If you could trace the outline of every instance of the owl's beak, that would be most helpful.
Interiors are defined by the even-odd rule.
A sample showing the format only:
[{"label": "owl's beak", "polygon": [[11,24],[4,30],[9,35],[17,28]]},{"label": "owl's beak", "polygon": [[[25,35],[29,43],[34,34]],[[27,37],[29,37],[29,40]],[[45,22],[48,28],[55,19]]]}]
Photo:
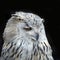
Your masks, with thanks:
[{"label": "owl's beak", "polygon": [[34,40],[38,40],[39,38],[39,34],[37,33],[36,32],[32,38]]}]

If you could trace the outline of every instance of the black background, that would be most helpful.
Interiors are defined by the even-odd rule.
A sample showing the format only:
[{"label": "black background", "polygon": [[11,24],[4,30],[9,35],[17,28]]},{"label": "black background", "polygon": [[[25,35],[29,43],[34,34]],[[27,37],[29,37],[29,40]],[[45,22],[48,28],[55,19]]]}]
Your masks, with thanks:
[{"label": "black background", "polygon": [[44,22],[46,33],[46,34],[49,42],[53,50],[53,56],[55,60],[60,60],[60,40],[59,42],[60,38],[60,1],[59,0],[55,1],[40,1],[36,0],[38,1],[34,0],[36,1],[32,0],[33,1],[29,0],[28,1],[26,0],[23,1],[23,0],[22,1],[20,0],[19,1],[17,0],[16,1],[12,0],[8,1],[10,0],[6,1],[8,0],[4,0],[0,1],[0,50],[1,52],[3,41],[2,34],[4,30],[7,20],[12,16],[10,15],[16,11],[22,11],[31,12],[37,14],[46,21]]}]

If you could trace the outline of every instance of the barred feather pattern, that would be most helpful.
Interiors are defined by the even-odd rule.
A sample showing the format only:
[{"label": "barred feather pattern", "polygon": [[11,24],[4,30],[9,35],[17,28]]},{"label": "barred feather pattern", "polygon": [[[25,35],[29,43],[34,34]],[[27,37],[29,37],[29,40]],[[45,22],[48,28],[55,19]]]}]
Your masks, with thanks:
[{"label": "barred feather pattern", "polygon": [[[27,14],[30,17],[30,19],[28,18],[28,20],[30,20],[30,21],[27,22],[30,22],[29,24],[30,24],[30,25],[33,24],[35,27],[34,22],[38,22],[36,24],[38,24],[39,22],[38,20],[40,20],[40,25],[39,25],[40,26],[38,31],[39,31],[39,39],[38,40],[36,40],[37,39],[36,37],[35,34],[32,33],[31,31],[28,31],[28,32],[31,32],[31,33],[33,34],[34,37],[34,39],[32,38],[32,35],[30,35],[29,33],[26,33],[27,31],[25,31],[20,26],[23,26],[21,25],[22,23],[21,21],[19,26],[19,21],[16,19],[16,17],[14,19],[13,18],[10,18],[10,20],[9,19],[5,29],[5,27],[4,34],[3,34],[4,35],[4,44],[3,44],[2,53],[1,53],[1,59],[0,60],[54,60],[52,56],[52,50],[50,44],[48,43],[48,40],[47,41],[46,34],[45,34],[45,30],[44,29],[43,23],[42,23],[41,18],[37,18],[36,21],[32,19],[32,21],[31,21],[31,17],[33,17],[31,16],[31,17],[29,15],[32,15],[30,13],[28,14],[28,13],[25,13],[23,12],[22,15],[21,15],[21,12],[17,12],[20,13],[20,15],[19,16],[22,16],[23,14],[25,14],[23,17],[25,17],[26,15]],[[27,20],[27,19],[24,18],[24,19],[21,20]],[[18,21],[17,23],[16,20]],[[17,16],[18,16],[18,13]],[[21,19],[21,17],[20,18]],[[34,16],[34,15],[33,15]],[[35,17],[34,17],[35,18]],[[15,19],[15,20],[14,20]],[[13,21],[13,22],[12,21]],[[15,21],[15,22],[14,21]],[[31,22],[30,22],[31,21]],[[31,23],[31,24],[30,23]],[[20,29],[19,28],[20,28]],[[36,38],[36,39],[35,38]]]},{"label": "barred feather pattern", "polygon": [[[27,42],[23,40],[20,41],[18,41],[14,43],[13,41],[8,43],[4,43],[3,47],[4,47],[2,50],[2,55],[4,59],[5,60],[10,60],[8,59],[13,60],[53,60],[52,53],[51,55],[52,52],[51,47],[46,44],[46,42],[32,43]],[[31,51],[28,50],[31,45],[32,47]],[[19,46],[17,47],[18,42],[20,42]],[[26,45],[27,48],[23,47]],[[19,38],[17,39],[19,40]],[[29,45],[30,45],[30,46],[29,47]]]}]

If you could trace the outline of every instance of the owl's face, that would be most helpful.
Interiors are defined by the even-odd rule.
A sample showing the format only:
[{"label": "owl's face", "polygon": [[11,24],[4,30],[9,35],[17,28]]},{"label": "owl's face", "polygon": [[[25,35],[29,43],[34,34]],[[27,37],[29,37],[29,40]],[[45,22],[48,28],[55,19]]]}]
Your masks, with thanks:
[{"label": "owl's face", "polygon": [[[9,26],[13,29],[14,29],[15,32],[13,33],[16,35],[19,35],[20,37],[21,38],[29,39],[38,40],[39,38],[39,37],[41,29],[43,23],[42,20],[44,19],[42,19],[38,16],[34,14],[30,13],[18,12],[17,13],[12,15],[12,17],[8,22],[6,26],[7,27],[8,26],[9,28]],[[12,28],[15,27],[17,29]],[[11,30],[10,28],[9,30]],[[7,30],[7,29],[6,28],[6,30]],[[15,30],[16,30],[17,31],[15,31]],[[15,34],[15,33],[16,33],[17,34]]]},{"label": "owl's face", "polygon": [[16,18],[16,22],[18,19],[17,27],[19,28],[17,28],[19,33],[21,37],[32,38],[30,39],[38,40],[39,38],[39,36],[41,28],[40,26],[42,25],[42,19],[38,16],[31,13],[24,13],[20,12],[20,14],[18,13],[14,15]]},{"label": "owl's face", "polygon": [[32,38],[35,40],[38,40],[39,36],[39,34],[40,28],[39,30],[40,26],[38,25],[36,24],[38,23],[34,24],[34,22],[28,21],[27,22],[25,21],[20,20],[20,22],[16,25],[19,27],[18,29],[20,36],[24,35],[22,36],[29,38],[27,37]]}]

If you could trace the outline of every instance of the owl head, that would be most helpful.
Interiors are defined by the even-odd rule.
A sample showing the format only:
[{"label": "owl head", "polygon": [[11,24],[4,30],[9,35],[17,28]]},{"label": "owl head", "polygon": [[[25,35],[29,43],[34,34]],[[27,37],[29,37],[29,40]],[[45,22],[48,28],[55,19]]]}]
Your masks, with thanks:
[{"label": "owl head", "polygon": [[31,39],[37,41],[35,40],[39,40],[39,38],[43,40],[43,38],[41,38],[45,33],[43,23],[43,19],[37,15],[36,14],[24,12],[20,11],[21,12],[17,12],[14,14],[12,14],[12,16],[8,21],[6,25],[6,27],[3,34],[4,41],[7,41],[5,40],[10,41],[14,39],[14,37],[18,36],[17,37],[23,38],[27,40],[27,39]]}]

